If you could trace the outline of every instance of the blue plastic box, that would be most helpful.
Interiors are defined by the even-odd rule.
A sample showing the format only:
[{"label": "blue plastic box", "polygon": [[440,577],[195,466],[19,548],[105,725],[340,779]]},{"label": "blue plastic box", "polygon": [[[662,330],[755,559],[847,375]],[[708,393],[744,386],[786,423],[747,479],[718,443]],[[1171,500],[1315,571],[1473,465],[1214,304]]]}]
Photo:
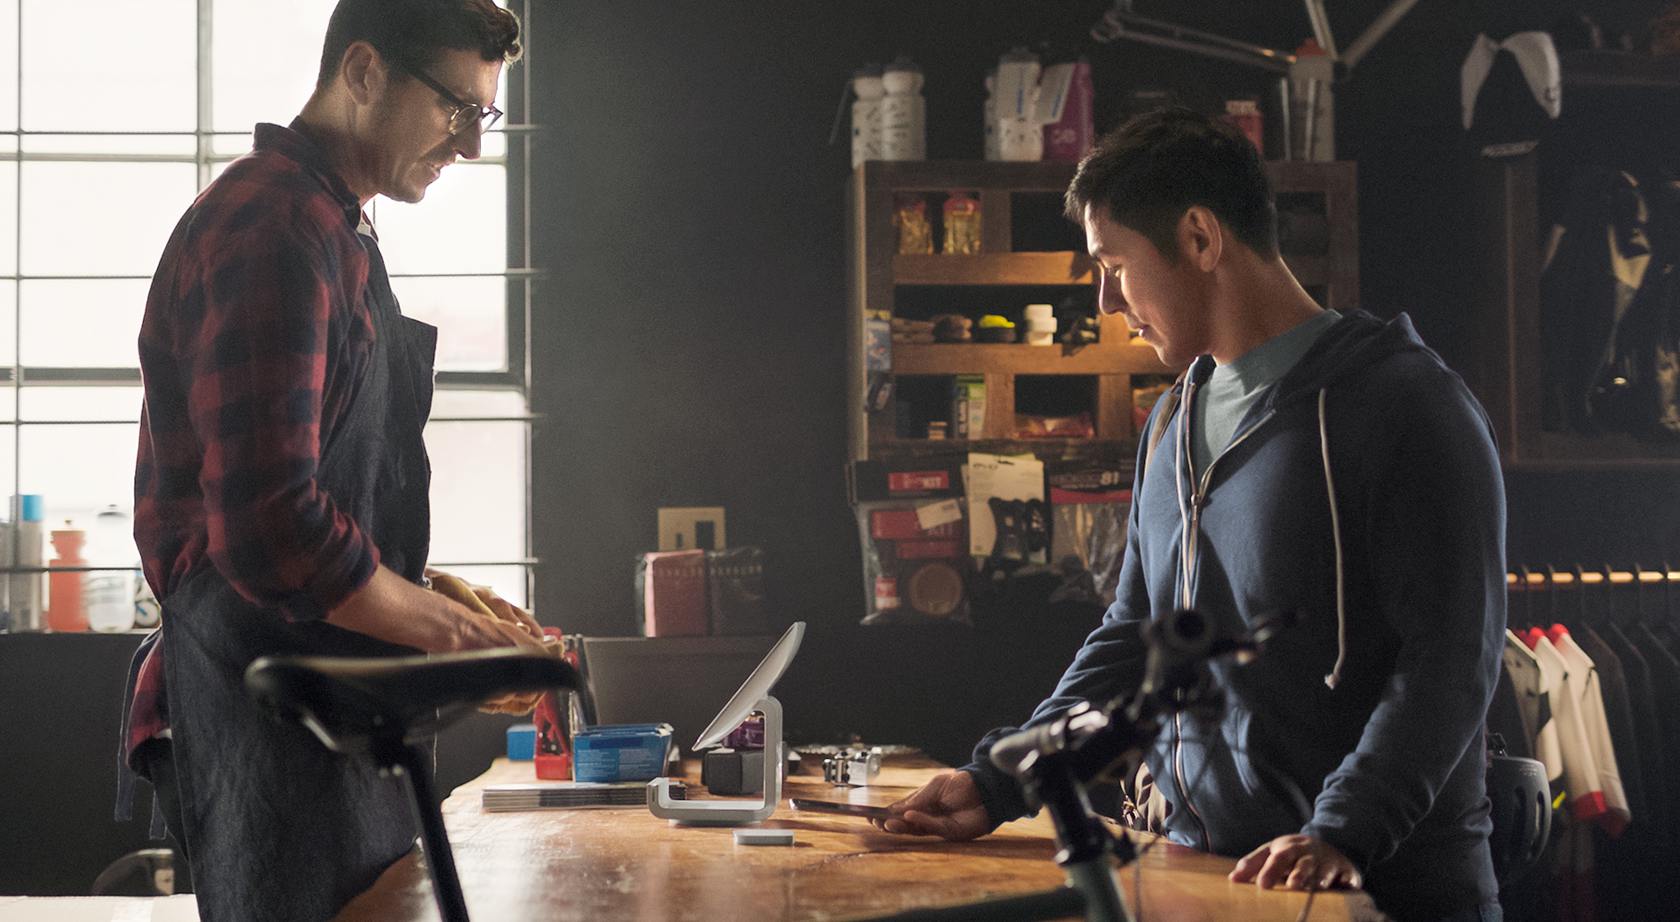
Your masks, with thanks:
[{"label": "blue plastic box", "polygon": [[614,782],[649,781],[663,774],[670,752],[673,730],[670,724],[631,724],[602,726],[581,730],[573,738],[575,780],[582,782]]},{"label": "blue plastic box", "polygon": [[530,761],[534,759],[537,734],[535,724],[517,724],[508,727],[506,731],[506,750],[508,759],[519,761]]}]

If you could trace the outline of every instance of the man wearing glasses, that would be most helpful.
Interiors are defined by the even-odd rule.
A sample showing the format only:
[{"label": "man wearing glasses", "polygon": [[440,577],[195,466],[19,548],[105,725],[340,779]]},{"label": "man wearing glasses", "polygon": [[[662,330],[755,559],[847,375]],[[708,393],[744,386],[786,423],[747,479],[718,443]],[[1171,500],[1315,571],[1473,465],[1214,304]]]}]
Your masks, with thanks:
[{"label": "man wearing glasses", "polygon": [[519,22],[489,0],[340,0],[329,22],[316,90],[290,126],[258,125],[253,153],[231,164],[196,200],[176,227],[153,278],[139,342],[145,397],[136,475],[136,539],[149,583],[164,604],[163,628],[143,648],[132,671],[123,761],[153,781],[168,824],[187,852],[202,919],[327,919],[412,847],[416,831],[402,787],[362,763],[328,753],[306,731],[268,719],[246,696],[241,677],[254,658],[275,654],[371,656],[517,646],[540,649],[540,629],[529,615],[482,590],[495,620],[424,588],[429,537],[429,467],[421,432],[430,408],[435,329],[401,316],[365,206],[376,195],[417,203],[447,165],[480,155],[482,133],[502,114],[492,104],[502,67],[521,55]]}]

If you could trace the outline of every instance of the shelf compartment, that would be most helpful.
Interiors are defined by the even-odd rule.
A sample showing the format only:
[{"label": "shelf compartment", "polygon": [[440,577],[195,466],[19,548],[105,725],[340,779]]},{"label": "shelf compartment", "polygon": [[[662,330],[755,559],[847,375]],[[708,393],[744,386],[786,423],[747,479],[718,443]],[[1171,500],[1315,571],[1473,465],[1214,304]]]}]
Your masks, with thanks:
[{"label": "shelf compartment", "polygon": [[893,277],[897,285],[999,285],[1022,286],[1058,285],[1076,286],[1090,284],[1093,280],[1087,256],[1072,251],[985,253],[970,256],[946,255],[894,254]]},{"label": "shelf compartment", "polygon": [[893,373],[901,375],[949,375],[987,372],[1032,375],[1081,374],[1165,374],[1171,371],[1160,362],[1153,349],[1145,344],[1104,341],[1069,351],[1063,346],[1031,346],[1019,344],[937,343],[930,344],[895,343],[893,347]]}]

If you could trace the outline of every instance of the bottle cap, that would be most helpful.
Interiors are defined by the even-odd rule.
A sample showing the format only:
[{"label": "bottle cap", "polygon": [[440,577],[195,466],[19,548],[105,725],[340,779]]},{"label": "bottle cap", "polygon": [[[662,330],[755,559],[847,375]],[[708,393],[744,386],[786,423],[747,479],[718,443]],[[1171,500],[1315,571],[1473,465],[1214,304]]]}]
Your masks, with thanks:
[{"label": "bottle cap", "polygon": [[21,496],[20,509],[20,520],[26,522],[43,522],[44,497],[39,494],[27,494]]},{"label": "bottle cap", "polygon": [[884,69],[884,73],[903,72],[911,72],[917,74],[922,74],[922,69],[910,59],[906,56],[900,54],[892,63],[887,65]]}]

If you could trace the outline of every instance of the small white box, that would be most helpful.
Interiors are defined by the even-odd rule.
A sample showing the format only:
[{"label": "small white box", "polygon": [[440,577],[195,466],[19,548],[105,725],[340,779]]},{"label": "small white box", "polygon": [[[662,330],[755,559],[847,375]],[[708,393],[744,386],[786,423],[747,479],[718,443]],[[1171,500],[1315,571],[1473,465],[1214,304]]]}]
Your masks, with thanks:
[{"label": "small white box", "polygon": [[738,828],[733,831],[734,840],[737,845],[758,846],[792,846],[795,840],[793,830],[777,828]]}]

